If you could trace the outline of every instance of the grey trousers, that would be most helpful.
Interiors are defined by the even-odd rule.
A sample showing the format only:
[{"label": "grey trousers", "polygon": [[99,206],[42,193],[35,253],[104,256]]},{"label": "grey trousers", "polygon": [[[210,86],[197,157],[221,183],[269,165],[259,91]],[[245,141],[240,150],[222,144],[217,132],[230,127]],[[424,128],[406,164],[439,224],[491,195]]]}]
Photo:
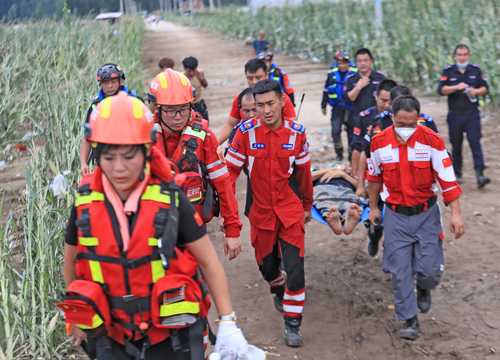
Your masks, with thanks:
[{"label": "grey trousers", "polygon": [[383,265],[385,272],[391,273],[395,309],[398,319],[405,320],[412,318],[417,314],[417,306],[415,290],[415,282],[420,288],[432,290],[439,284],[444,268],[444,258],[442,242],[439,238],[442,228],[439,208],[436,204],[428,210],[417,215],[408,216],[397,213],[386,207],[384,219],[384,242]]}]

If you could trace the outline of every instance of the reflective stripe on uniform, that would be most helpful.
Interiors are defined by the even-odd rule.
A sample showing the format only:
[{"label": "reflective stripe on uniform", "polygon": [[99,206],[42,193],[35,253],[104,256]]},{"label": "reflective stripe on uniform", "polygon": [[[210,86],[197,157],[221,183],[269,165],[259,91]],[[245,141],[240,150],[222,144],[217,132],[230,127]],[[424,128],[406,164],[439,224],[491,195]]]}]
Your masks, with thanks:
[{"label": "reflective stripe on uniform", "polygon": [[200,311],[200,304],[197,302],[181,301],[183,302],[179,302],[170,304],[165,304],[161,305],[160,310],[160,317],[168,317],[177,315],[182,314],[198,314]]},{"label": "reflective stripe on uniform", "polygon": [[157,281],[165,276],[165,270],[162,263],[162,260],[153,260],[155,261],[151,261],[152,281],[154,283],[158,282]]},{"label": "reflective stripe on uniform", "polygon": [[85,246],[97,246],[99,243],[98,239],[95,237],[79,237],[78,240],[80,245]]},{"label": "reflective stripe on uniform", "polygon": [[226,166],[224,166],[224,167],[218,170],[211,172],[208,173],[209,179],[212,180],[213,180],[222,176],[228,173],[228,170]]},{"label": "reflective stripe on uniform", "polygon": [[226,155],[225,160],[238,167],[242,167],[244,164],[244,162],[239,160],[234,157],[228,152]]},{"label": "reflective stripe on uniform", "polygon": [[103,193],[92,191],[90,194],[86,195],[77,194],[75,201],[75,207],[76,207],[89,204],[94,201],[104,201],[105,197]]},{"label": "reflective stripe on uniform", "polygon": [[302,314],[303,312],[303,306],[289,305],[283,304],[283,310],[285,313],[289,313]]},{"label": "reflective stripe on uniform", "polygon": [[210,169],[222,164],[224,163],[220,160],[218,160],[216,161],[206,165],[207,170],[211,170]]},{"label": "reflective stripe on uniform", "polygon": [[92,319],[92,325],[88,326],[88,325],[81,324],[77,324],[77,327],[84,330],[89,330],[94,329],[102,325],[104,322],[98,314],[95,314]]},{"label": "reflective stripe on uniform", "polygon": [[[152,281],[154,283],[158,282],[157,281],[165,276],[165,270],[162,263],[162,260],[154,260],[150,262],[151,267]],[[150,237],[149,239],[148,237],[148,245],[152,247],[158,247],[160,241],[159,239],[154,237]]]},{"label": "reflective stripe on uniform", "polygon": [[295,162],[297,165],[301,165],[307,163],[309,160],[310,162],[310,156],[309,154],[304,157],[299,159],[296,159]]},{"label": "reflective stripe on uniform", "polygon": [[89,260],[88,262],[90,269],[92,280],[99,283],[104,283],[104,280],[101,267],[99,262],[94,260]]},{"label": "reflective stripe on uniform", "polygon": [[[289,137],[288,144],[291,144],[292,146],[292,154],[295,148],[297,135],[296,131],[292,130],[290,135]],[[289,169],[288,173],[291,174],[293,173],[293,165],[295,161],[295,157],[296,156],[293,155],[289,156]]]},{"label": "reflective stripe on uniform", "polygon": [[[168,194],[161,193],[161,186],[159,185],[150,185],[148,186],[147,186],[141,198],[143,200],[150,200],[159,202],[167,204],[171,203],[170,195]],[[176,204],[178,201],[178,199],[176,199]]]}]

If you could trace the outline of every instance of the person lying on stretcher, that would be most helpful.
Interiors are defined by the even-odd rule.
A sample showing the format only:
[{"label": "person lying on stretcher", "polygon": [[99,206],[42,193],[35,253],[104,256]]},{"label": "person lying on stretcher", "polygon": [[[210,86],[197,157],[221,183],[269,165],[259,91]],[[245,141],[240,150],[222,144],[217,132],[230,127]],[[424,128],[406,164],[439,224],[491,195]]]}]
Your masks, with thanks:
[{"label": "person lying on stretcher", "polygon": [[320,214],[321,218],[315,218],[321,222],[326,222],[337,235],[342,234],[350,235],[359,222],[363,210],[360,201],[356,196],[355,192],[358,180],[351,176],[351,170],[349,165],[338,165],[332,168],[312,171],[313,187],[313,203],[317,217]]}]

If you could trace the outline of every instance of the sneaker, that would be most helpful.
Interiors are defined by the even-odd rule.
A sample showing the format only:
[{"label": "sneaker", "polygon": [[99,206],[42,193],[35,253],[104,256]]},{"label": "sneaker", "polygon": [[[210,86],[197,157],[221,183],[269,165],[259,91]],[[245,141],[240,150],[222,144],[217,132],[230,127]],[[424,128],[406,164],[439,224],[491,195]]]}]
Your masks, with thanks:
[{"label": "sneaker", "polygon": [[336,156],[336,161],[342,162],[344,159],[344,157],[342,153],[338,153]]},{"label": "sneaker", "polygon": [[426,313],[430,310],[431,306],[431,290],[429,290],[423,289],[417,286],[417,305],[421,313]]},{"label": "sneaker", "polygon": [[286,318],[284,324],[284,334],[283,334],[286,345],[290,347],[302,347],[303,343],[302,337],[300,331],[300,319],[290,319]]},{"label": "sneaker", "polygon": [[415,340],[419,337],[420,333],[420,329],[418,320],[417,316],[414,316],[413,318],[406,320],[404,325],[402,327],[399,332],[399,335],[401,339],[411,340]]}]

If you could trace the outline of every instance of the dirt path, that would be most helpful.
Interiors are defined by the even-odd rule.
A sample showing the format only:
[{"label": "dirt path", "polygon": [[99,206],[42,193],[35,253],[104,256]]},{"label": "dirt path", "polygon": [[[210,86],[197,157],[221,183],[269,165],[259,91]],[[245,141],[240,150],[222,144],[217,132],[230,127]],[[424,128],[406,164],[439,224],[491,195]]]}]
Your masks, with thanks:
[{"label": "dirt path", "polygon": [[[248,224],[245,218],[242,236],[245,246],[243,254],[233,262],[225,262],[236,310],[243,328],[249,340],[271,352],[270,359],[337,359],[341,360],[432,359],[496,359],[500,350],[500,246],[497,240],[500,221],[500,197],[497,192],[500,169],[498,158],[499,144],[496,140],[500,134],[499,119],[490,115],[484,121],[484,145],[489,166],[488,173],[495,181],[485,191],[477,191],[471,170],[470,153],[467,148],[464,153],[466,171],[464,188],[463,209],[467,232],[463,240],[457,241],[446,240],[447,270],[441,286],[433,294],[434,305],[430,314],[420,317],[424,335],[415,343],[401,342],[396,335],[397,324],[393,319],[389,277],[382,272],[380,258],[372,259],[366,253],[365,229],[358,229],[351,237],[341,238],[335,236],[324,226],[314,223],[306,227],[306,270],[308,295],[303,331],[305,346],[298,350],[289,349],[281,343],[281,317],[274,311],[267,287],[258,272],[248,240]],[[189,55],[198,57],[210,83],[205,95],[211,116],[211,124],[216,130],[226,119],[232,97],[245,87],[243,65],[252,55],[252,50],[237,41],[225,39],[220,36],[167,23],[161,23],[146,34],[144,49],[144,61],[151,76],[157,72],[156,63],[161,56],[172,57],[180,69],[182,58]],[[326,66],[277,54],[276,60],[289,74],[298,94],[307,93],[301,120],[308,128],[314,158],[327,162],[333,160],[333,150],[329,136],[329,120],[320,114],[319,105]],[[443,98],[423,98],[424,111],[431,114],[445,134],[446,105]],[[215,233],[212,237],[220,250],[222,242],[221,233]]]}]

